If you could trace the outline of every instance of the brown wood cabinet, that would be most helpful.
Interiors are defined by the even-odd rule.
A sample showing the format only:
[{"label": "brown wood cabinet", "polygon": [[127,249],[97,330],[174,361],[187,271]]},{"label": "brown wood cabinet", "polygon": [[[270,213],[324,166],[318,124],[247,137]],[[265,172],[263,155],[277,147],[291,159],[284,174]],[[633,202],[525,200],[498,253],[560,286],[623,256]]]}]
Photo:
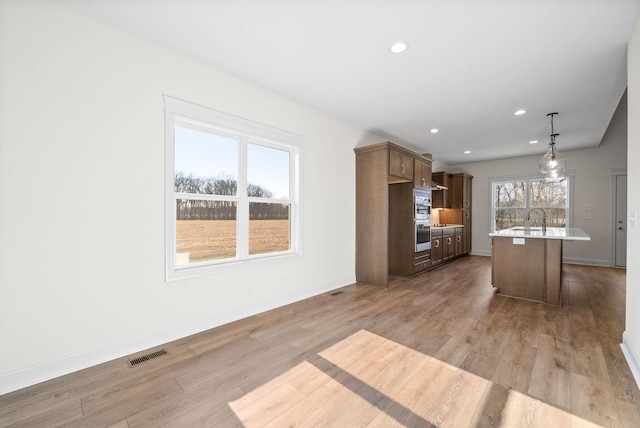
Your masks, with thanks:
[{"label": "brown wood cabinet", "polygon": [[[435,172],[432,177],[449,176],[449,192],[451,199],[451,205],[449,209],[444,209],[440,211],[440,222],[447,224],[460,224],[464,226],[463,228],[461,242],[461,254],[467,254],[471,252],[472,244],[472,176],[465,173],[450,174],[443,172]],[[436,206],[434,196],[434,208]],[[438,191],[432,192],[435,195]]]},{"label": "brown wood cabinet", "polygon": [[492,237],[492,273],[491,277],[493,286],[497,288],[499,294],[547,303],[553,305],[561,306],[562,263],[563,241],[559,239],[521,238],[517,241],[512,237]]},{"label": "brown wood cabinet", "polygon": [[439,264],[443,262],[443,249],[442,238],[443,240],[442,230],[436,230],[432,229],[431,234],[431,260],[432,266]]},{"label": "brown wood cabinet", "polygon": [[432,181],[437,184],[440,184],[448,189],[438,190],[434,189],[432,192],[432,208],[450,208],[452,203],[451,190],[451,174],[444,172],[432,172]]},{"label": "brown wood cabinet", "polygon": [[414,258],[415,247],[413,203],[413,182],[409,183],[389,184],[389,228],[388,247],[389,273],[402,276],[409,276],[413,274],[415,269]]},{"label": "brown wood cabinet", "polygon": [[460,214],[462,219],[460,224],[464,226],[463,230],[462,245],[462,253],[467,254],[471,252],[472,246],[472,221],[471,209],[462,209]]},{"label": "brown wood cabinet", "polygon": [[451,191],[452,201],[451,208],[454,209],[460,210],[460,224],[464,224],[463,249],[463,253],[469,253],[471,249],[472,224],[471,220],[472,216],[472,176],[465,173],[459,173],[457,174],[452,174],[451,183]]},{"label": "brown wood cabinet", "polygon": [[414,188],[431,188],[432,172],[432,168],[431,163],[426,162],[415,158],[414,163]]},{"label": "brown wood cabinet", "polygon": [[456,256],[455,249],[455,229],[451,228],[451,229],[442,229],[443,238],[442,236],[443,255],[442,258],[444,262]]},{"label": "brown wood cabinet", "polygon": [[390,149],[389,152],[389,176],[396,177],[401,179],[410,180],[414,180],[414,158],[406,154],[399,151]]},{"label": "brown wood cabinet", "polygon": [[428,269],[431,267],[431,250],[427,250],[422,252],[416,253],[414,255],[414,265],[412,274],[418,273]]},{"label": "brown wood cabinet", "polygon": [[468,174],[462,173],[457,174],[452,174],[450,183],[451,203],[451,208],[458,209],[471,209],[472,204],[471,201],[472,194],[471,193],[471,181],[473,177]]},{"label": "brown wood cabinet", "polygon": [[[430,184],[431,162],[430,155],[421,155],[390,142],[355,148],[356,160],[356,281],[387,287],[390,273],[405,276],[412,275],[424,267],[426,258],[430,253],[415,253],[415,244],[413,216],[413,189],[416,178],[421,182],[423,177]],[[416,160],[420,169],[418,177],[414,173]]]},{"label": "brown wood cabinet", "polygon": [[465,254],[463,241],[464,233],[464,228],[455,228],[455,255],[458,256],[464,254]]}]

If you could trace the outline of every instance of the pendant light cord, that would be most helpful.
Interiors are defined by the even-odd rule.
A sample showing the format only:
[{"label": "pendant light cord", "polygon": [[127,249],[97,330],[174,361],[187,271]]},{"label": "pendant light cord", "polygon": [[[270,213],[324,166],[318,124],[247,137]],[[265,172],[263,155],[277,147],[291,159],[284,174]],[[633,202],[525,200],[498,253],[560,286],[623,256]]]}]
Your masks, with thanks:
[{"label": "pendant light cord", "polygon": [[554,133],[554,123],[553,123],[555,115],[559,113],[555,112],[551,113],[547,114],[547,116],[551,116],[551,128],[550,143],[552,151],[553,156],[555,151],[555,149],[554,151],[555,145],[555,137],[559,135],[559,134]]}]

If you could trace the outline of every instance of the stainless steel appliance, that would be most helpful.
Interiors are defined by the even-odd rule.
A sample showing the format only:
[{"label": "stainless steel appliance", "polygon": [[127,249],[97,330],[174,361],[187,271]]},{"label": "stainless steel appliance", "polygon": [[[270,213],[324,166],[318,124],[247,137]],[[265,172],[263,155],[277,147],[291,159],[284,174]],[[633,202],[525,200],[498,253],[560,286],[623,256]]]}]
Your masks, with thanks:
[{"label": "stainless steel appliance", "polygon": [[425,222],[421,221],[415,221],[415,240],[416,252],[419,252],[431,249],[431,227],[429,221]]},{"label": "stainless steel appliance", "polygon": [[431,205],[431,193],[429,189],[414,189],[414,220],[426,220],[430,221]]},{"label": "stainless steel appliance", "polygon": [[414,228],[415,250],[416,252],[420,252],[431,249],[431,193],[429,189],[414,189]]}]

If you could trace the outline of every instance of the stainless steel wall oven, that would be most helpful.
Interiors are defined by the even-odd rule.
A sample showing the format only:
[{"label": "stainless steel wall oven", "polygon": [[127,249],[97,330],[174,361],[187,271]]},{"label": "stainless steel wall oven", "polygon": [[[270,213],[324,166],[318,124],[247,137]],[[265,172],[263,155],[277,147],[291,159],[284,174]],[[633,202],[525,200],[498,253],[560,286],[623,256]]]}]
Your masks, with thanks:
[{"label": "stainless steel wall oven", "polygon": [[414,189],[414,227],[415,251],[419,252],[431,249],[431,193],[429,189]]}]

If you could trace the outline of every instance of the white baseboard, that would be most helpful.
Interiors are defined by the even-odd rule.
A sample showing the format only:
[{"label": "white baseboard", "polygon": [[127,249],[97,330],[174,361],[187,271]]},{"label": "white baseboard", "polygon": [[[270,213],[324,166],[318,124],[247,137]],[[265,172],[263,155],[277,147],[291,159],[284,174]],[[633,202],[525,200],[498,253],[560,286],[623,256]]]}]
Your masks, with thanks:
[{"label": "white baseboard", "polygon": [[626,360],[630,368],[634,378],[637,385],[640,386],[640,355],[636,354],[634,350],[638,349],[633,346],[630,341],[629,336],[626,331],[623,334],[623,341],[621,345],[620,345]]},{"label": "white baseboard", "polygon": [[491,250],[486,251],[484,250],[473,250],[473,248],[469,254],[471,255],[491,257],[492,253]]},{"label": "white baseboard", "polygon": [[138,353],[144,350],[162,345],[172,341],[254,315],[344,287],[356,282],[355,276],[339,279],[315,288],[267,299],[240,309],[218,313],[208,317],[190,321],[162,330],[151,332],[139,337],[65,356],[49,361],[12,371],[0,374],[0,395],[15,391],[45,381],[109,361]]}]

